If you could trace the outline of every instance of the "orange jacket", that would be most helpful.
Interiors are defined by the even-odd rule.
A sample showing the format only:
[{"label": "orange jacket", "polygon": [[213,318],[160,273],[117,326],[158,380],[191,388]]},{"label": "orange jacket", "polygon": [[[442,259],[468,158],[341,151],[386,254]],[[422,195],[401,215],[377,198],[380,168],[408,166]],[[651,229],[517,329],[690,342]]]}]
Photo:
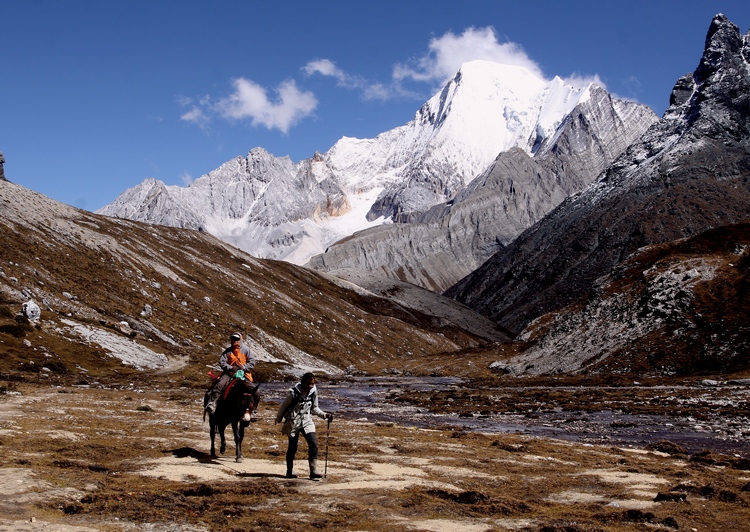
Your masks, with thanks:
[{"label": "orange jacket", "polygon": [[239,352],[234,351],[231,346],[224,350],[219,360],[219,364],[224,373],[229,374],[234,374],[238,367],[243,370],[248,375],[248,379],[251,379],[250,374],[250,370],[255,366],[255,358],[246,345],[242,344],[239,349]]},{"label": "orange jacket", "polygon": [[247,362],[247,355],[241,351],[242,350],[238,347],[227,354],[227,363],[231,366],[235,366],[244,367]]}]

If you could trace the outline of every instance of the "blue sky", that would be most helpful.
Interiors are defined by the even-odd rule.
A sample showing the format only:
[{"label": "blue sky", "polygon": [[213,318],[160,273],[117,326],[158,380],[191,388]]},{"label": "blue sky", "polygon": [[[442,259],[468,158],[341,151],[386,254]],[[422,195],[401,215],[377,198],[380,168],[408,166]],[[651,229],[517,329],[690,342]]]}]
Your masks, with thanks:
[{"label": "blue sky", "polygon": [[113,200],[121,192],[150,177],[181,186],[257,146],[297,161],[328,150],[341,136],[368,138],[408,122],[418,109],[465,60],[480,58],[525,64],[547,78],[598,79],[611,93],[649,105],[660,115],[664,112],[674,81],[697,66],[712,16],[723,11],[745,34],[750,26],[750,2],[732,0],[530,1],[471,0],[285,1],[97,0],[0,0],[0,151],[4,152],[6,178],[68,204],[94,211]]}]

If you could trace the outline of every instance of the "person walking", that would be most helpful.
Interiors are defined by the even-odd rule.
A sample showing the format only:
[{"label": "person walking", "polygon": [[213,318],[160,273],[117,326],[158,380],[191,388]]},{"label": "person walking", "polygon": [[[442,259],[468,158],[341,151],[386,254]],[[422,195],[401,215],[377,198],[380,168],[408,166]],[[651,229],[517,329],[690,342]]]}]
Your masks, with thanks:
[{"label": "person walking", "polygon": [[[208,392],[208,400],[205,409],[211,414],[215,413],[218,400],[224,390],[231,379],[237,376],[237,372],[242,371],[241,375],[244,383],[251,383],[253,380],[250,371],[255,365],[255,358],[251,351],[244,343],[240,333],[233,333],[229,336],[231,345],[224,350],[221,355],[219,360],[219,364],[223,372],[219,379]],[[259,400],[257,389],[253,393],[255,405],[257,407]]]},{"label": "person walking", "polygon": [[293,472],[294,459],[297,451],[300,433],[304,436],[308,446],[309,478],[316,481],[323,477],[317,470],[318,448],[315,424],[312,416],[315,415],[331,422],[334,416],[320,409],[318,402],[318,396],[315,377],[313,373],[305,373],[297,384],[289,390],[284,400],[279,407],[276,418],[276,423],[284,422],[282,433],[288,436],[288,446],[286,456],[286,478],[298,478]]}]

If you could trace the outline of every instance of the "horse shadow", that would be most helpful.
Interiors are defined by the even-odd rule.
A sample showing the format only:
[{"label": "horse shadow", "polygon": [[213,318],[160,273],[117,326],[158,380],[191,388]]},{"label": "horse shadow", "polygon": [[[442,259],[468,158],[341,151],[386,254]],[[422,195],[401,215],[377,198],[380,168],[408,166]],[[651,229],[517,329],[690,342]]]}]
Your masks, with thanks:
[{"label": "horse shadow", "polygon": [[190,447],[184,447],[176,449],[161,451],[165,454],[171,454],[177,458],[192,458],[201,463],[218,463],[218,457],[210,455],[209,453],[202,452]]},{"label": "horse shadow", "polygon": [[[177,458],[192,458],[196,460],[200,463],[209,464],[218,464],[219,462],[218,457],[210,455],[209,453],[203,452],[190,447],[182,447],[177,449],[167,450],[161,451],[165,454],[171,454]],[[236,472],[236,476],[243,478],[275,478],[286,479],[285,475],[281,474],[262,473]]]}]

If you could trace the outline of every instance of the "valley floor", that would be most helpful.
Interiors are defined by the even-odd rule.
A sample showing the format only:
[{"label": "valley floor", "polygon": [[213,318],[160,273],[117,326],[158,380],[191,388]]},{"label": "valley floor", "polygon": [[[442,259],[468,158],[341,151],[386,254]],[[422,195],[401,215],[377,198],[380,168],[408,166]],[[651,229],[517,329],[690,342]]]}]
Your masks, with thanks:
[{"label": "valley floor", "polygon": [[273,420],[283,386],[269,387],[256,419],[247,430],[242,464],[234,461],[234,444],[230,441],[225,455],[210,457],[208,424],[202,420],[202,393],[193,389],[166,386],[162,389],[66,387],[19,385],[0,397],[0,448],[4,457],[0,470],[0,531],[136,531],[290,530],[302,527],[323,530],[414,531],[523,531],[750,530],[750,474],[747,459],[719,452],[683,453],[664,442],[649,449],[609,443],[598,444],[521,434],[474,432],[453,426],[411,426],[352,412],[337,416],[327,435],[325,422],[319,421],[320,462],[328,477],[318,483],[307,480],[306,444],[300,443],[296,471],[301,477],[292,481],[283,477],[286,442]]}]

